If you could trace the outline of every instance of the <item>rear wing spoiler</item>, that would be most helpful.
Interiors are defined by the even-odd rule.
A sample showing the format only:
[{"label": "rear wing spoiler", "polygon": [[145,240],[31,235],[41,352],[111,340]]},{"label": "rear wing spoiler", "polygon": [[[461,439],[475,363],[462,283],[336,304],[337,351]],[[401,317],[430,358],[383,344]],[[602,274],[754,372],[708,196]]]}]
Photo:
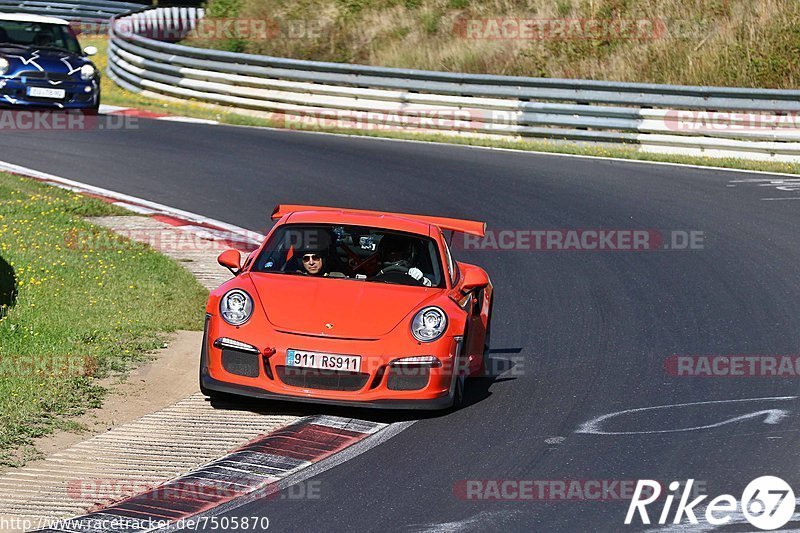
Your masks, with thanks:
[{"label": "rear wing spoiler", "polygon": [[272,220],[277,220],[290,213],[302,211],[336,211],[370,215],[386,215],[400,217],[417,221],[437,226],[441,229],[473,235],[481,237],[485,236],[486,223],[482,222],[424,215],[409,214],[364,210],[329,207],[284,204],[280,204],[275,207],[271,216]]}]

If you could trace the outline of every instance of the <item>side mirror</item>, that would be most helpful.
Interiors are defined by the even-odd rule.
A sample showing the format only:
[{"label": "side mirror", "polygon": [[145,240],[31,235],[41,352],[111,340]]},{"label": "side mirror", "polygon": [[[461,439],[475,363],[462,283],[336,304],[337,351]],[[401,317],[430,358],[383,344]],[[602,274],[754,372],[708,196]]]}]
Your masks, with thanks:
[{"label": "side mirror", "polygon": [[468,293],[474,290],[486,287],[489,283],[489,279],[486,273],[482,269],[475,267],[471,268],[465,269],[462,270],[463,280],[461,286],[462,293]]},{"label": "side mirror", "polygon": [[98,52],[98,48],[94,46],[88,46],[83,49],[84,54],[87,56],[92,56],[97,54]]},{"label": "side mirror", "polygon": [[231,271],[234,276],[238,274],[241,268],[241,260],[240,251],[229,249],[221,253],[218,257],[218,263]]}]

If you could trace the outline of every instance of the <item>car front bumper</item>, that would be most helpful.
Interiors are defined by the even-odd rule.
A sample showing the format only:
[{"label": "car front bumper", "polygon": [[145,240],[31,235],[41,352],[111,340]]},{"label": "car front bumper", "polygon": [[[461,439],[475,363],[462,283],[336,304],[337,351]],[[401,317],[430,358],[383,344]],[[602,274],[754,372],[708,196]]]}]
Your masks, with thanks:
[{"label": "car front bumper", "polygon": [[330,405],[352,407],[407,410],[437,410],[449,408],[453,405],[453,397],[449,394],[434,399],[424,400],[403,400],[389,399],[368,401],[364,400],[340,400],[314,396],[300,396],[272,393],[258,388],[222,382],[201,374],[201,378],[203,385],[206,389],[221,393],[239,395],[253,398]]},{"label": "car front bumper", "polygon": [[[220,317],[207,317],[200,363],[200,378],[203,388],[210,391],[260,398],[346,406],[392,409],[444,409],[452,406],[455,380],[461,367],[462,337],[444,337],[438,341],[423,345],[413,342],[404,353],[397,353],[398,340],[393,338],[364,341],[345,339],[311,337],[274,331],[269,333],[271,355],[238,353],[240,360],[252,360],[245,375],[240,371],[230,372],[231,367],[222,360],[232,352],[223,355],[223,349],[216,346],[214,341],[222,337],[232,338],[235,333],[239,333],[237,340],[264,349],[239,331],[222,324]],[[361,355],[363,384],[356,388],[338,389],[327,386],[318,389],[312,384],[292,384],[282,372],[286,373],[286,352],[288,348],[326,353]],[[402,371],[397,367],[389,364],[396,358],[431,354],[442,362],[440,366],[403,367]],[[411,381],[420,376],[425,383],[416,388],[398,390],[391,385],[406,375],[411,376]],[[337,379],[337,372],[330,371],[332,381]],[[424,367],[425,374],[414,375],[414,370],[421,371]]]},{"label": "car front bumper", "polygon": [[[46,80],[26,78],[6,78],[0,77],[0,106],[10,108],[55,109],[89,109],[96,108],[99,104],[99,80],[95,79],[84,81],[66,81],[56,84],[52,84]],[[51,89],[62,89],[66,92],[64,98],[56,99],[27,96],[29,87],[35,87]]]}]

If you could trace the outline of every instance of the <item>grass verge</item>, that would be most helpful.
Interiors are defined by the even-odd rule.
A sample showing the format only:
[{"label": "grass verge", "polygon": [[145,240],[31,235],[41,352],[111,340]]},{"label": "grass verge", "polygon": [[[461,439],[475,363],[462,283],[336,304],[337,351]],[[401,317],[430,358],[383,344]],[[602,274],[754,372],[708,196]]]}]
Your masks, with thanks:
[{"label": "grass verge", "polygon": [[[607,146],[525,139],[492,139],[473,137],[461,137],[431,133],[416,133],[397,131],[369,131],[357,129],[329,128],[319,131],[309,127],[297,129],[373,137],[379,137],[520,150],[581,155],[686,164],[713,167],[795,174],[800,174],[800,164],[729,158],[716,158],[642,152],[631,146]],[[282,122],[236,112],[233,108],[194,101],[158,101],[124,90],[106,76],[102,80],[103,104],[143,109],[151,111],[212,120],[225,124],[242,126],[283,127]],[[107,39],[103,37],[82,38],[82,45],[95,45],[100,53],[92,59],[104,73],[107,65]]]},{"label": "grass verge", "polygon": [[75,427],[69,418],[100,405],[105,389],[98,384],[98,378],[121,372],[146,359],[149,352],[163,346],[164,333],[180,329],[201,330],[206,292],[186,269],[144,245],[130,242],[85,221],[81,217],[130,214],[113,205],[21,177],[0,173],[0,364],[0,465],[18,465],[36,456],[31,440],[59,428]]}]

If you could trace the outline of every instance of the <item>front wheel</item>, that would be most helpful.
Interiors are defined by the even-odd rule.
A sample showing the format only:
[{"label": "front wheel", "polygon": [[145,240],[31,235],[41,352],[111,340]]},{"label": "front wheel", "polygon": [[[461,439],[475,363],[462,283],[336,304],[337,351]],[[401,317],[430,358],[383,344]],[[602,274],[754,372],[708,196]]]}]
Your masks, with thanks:
[{"label": "front wheel", "polygon": [[94,104],[92,107],[84,109],[83,111],[86,115],[91,116],[95,116],[99,114],[99,111],[101,99],[99,90]]},{"label": "front wheel", "polygon": [[455,381],[454,387],[455,387],[453,398],[452,410],[458,410],[463,406],[464,402],[464,398],[465,380],[464,376],[458,376]]},{"label": "front wheel", "polygon": [[492,373],[489,362],[491,343],[492,308],[492,302],[490,302],[485,335],[481,365],[479,370],[475,377],[492,377]]},{"label": "front wheel", "polygon": [[208,389],[203,385],[202,374],[202,367],[199,372],[199,388],[201,393],[205,396],[213,399],[216,395],[216,392],[212,390]]},{"label": "front wheel", "polygon": [[214,390],[208,389],[203,385],[202,372],[202,365],[199,371],[199,388],[201,393],[212,401],[222,399],[228,395]]}]

